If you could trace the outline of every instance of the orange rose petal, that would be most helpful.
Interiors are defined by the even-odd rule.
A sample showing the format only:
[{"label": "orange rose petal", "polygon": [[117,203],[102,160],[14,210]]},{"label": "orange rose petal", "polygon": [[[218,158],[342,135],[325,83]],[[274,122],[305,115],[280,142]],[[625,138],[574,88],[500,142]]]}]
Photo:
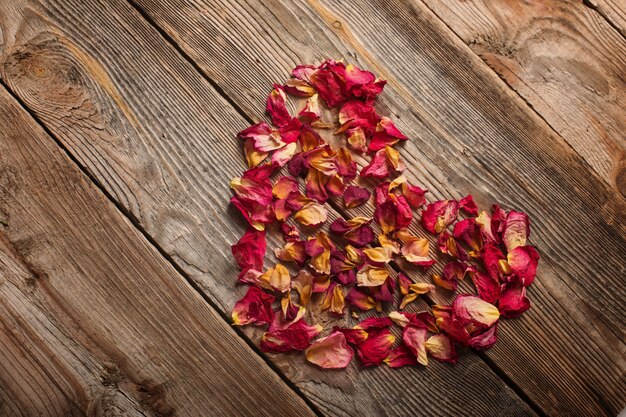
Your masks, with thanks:
[{"label": "orange rose petal", "polygon": [[357,274],[357,285],[363,287],[374,287],[379,286],[384,284],[389,275],[389,271],[384,268],[374,267],[369,265],[365,265]]},{"label": "orange rose petal", "polygon": [[327,218],[327,211],[325,207],[317,203],[314,202],[306,204],[302,209],[295,213],[294,217],[297,221],[306,226],[318,226],[325,222]]},{"label": "orange rose petal", "polygon": [[261,285],[268,289],[273,289],[282,293],[290,290],[291,280],[290,274],[286,267],[281,264],[276,264],[275,268],[270,268],[259,277]]},{"label": "orange rose petal", "polygon": [[392,259],[391,254],[389,250],[383,247],[377,247],[375,248],[369,248],[363,249],[363,253],[365,254],[369,261],[379,264],[384,264],[389,263]]},{"label": "orange rose petal", "polygon": [[435,264],[436,261],[428,257],[429,249],[429,241],[424,238],[411,237],[410,239],[405,240],[402,246],[401,253],[405,259],[415,265],[427,268]]},{"label": "orange rose petal", "polygon": [[314,280],[314,276],[307,271],[303,270],[292,280],[292,288],[298,292],[299,296],[299,304],[305,307],[309,305],[311,297],[313,292]]},{"label": "orange rose petal", "polygon": [[322,310],[328,310],[332,313],[340,315],[343,315],[343,312],[345,305],[344,295],[342,289],[342,285],[334,283],[331,283],[326,292],[326,296],[324,298],[321,305]]}]

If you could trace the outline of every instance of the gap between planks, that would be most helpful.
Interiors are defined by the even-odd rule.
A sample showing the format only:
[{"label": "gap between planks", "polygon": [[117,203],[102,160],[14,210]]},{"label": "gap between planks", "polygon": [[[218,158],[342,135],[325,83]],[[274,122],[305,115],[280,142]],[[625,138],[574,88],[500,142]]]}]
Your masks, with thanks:
[{"label": "gap between planks", "polygon": [[0,79],[0,84],[44,131],[78,168],[117,209],[120,213],[128,219],[131,223],[142,235],[158,252],[184,279],[200,296],[210,307],[214,309],[217,313],[256,354],[259,355],[272,371],[276,373],[280,378],[295,394],[299,396],[316,415],[322,417],[323,413],[319,409],[300,389],[297,385],[286,376],[259,348],[252,340],[246,336],[240,326],[233,326],[229,316],[214,302],[208,296],[199,286],[155,240],[141,225],[139,221],[133,214],[117,201],[97,179],[86,169],[57,137],[20,98],[15,93],[5,82],[4,80]]},{"label": "gap between planks", "polygon": [[594,4],[593,0],[582,0],[582,4],[586,7],[592,10],[596,13],[607,22],[607,24],[617,31],[626,41],[626,36],[623,31],[624,29],[619,27],[614,21],[610,19],[608,15],[600,10],[597,4]]},{"label": "gap between planks", "polygon": [[[254,123],[253,119],[220,87],[218,83],[207,74],[202,69],[189,54],[185,52],[175,40],[168,34],[133,0],[126,1],[174,48],[176,52],[188,62],[237,112],[241,116],[250,124]],[[547,416],[546,412],[535,402],[510,378],[506,374],[501,367],[491,360],[482,352],[476,352],[479,358],[523,401],[535,412],[540,416],[544,417]],[[155,245],[163,256],[167,258],[188,281],[192,281],[158,245],[152,238],[148,237],[151,243]],[[303,397],[316,413],[320,413],[319,410],[312,405],[292,382],[288,385],[293,388],[297,393]],[[329,205],[334,209],[343,217],[347,219],[347,215],[343,210],[329,199]],[[427,296],[419,296],[431,307],[435,302],[431,298]],[[147,234],[136,221],[131,218],[131,220],[139,229],[142,233]],[[274,366],[271,367],[285,380],[287,380],[281,372]],[[397,265],[390,266],[397,272],[402,272],[401,268]],[[258,349],[251,340],[247,340],[248,344],[251,345],[259,353]],[[202,293],[201,289],[197,285],[193,284],[194,289]],[[212,305],[214,304],[203,294],[203,298]],[[533,107],[534,112],[549,125],[542,116],[537,113]],[[220,311],[220,314],[228,321],[228,317]],[[237,328],[239,336],[246,338]],[[124,213],[125,209],[121,206],[120,210]],[[532,108],[532,107],[525,99],[524,102]],[[558,135],[551,126],[553,132]],[[446,25],[447,29],[453,31]],[[108,193],[107,197],[112,198]],[[267,358],[266,362],[271,363]]]}]

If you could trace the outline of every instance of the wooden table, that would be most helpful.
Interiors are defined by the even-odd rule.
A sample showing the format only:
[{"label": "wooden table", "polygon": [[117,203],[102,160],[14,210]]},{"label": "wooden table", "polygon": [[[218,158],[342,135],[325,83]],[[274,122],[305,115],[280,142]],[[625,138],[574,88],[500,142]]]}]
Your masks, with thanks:
[{"label": "wooden table", "polygon": [[[467,0],[307,0],[4,0],[0,9],[0,416],[129,415],[133,416],[298,415],[405,416],[515,415],[616,416],[626,404],[624,321],[626,157],[625,144],[626,6],[621,0],[563,1]],[[434,362],[426,368],[351,367],[341,372],[324,372],[306,364],[301,355],[264,355],[256,347],[260,331],[231,327],[229,310],[246,289],[234,285],[237,269],[229,249],[245,229],[242,220],[229,205],[228,181],[244,171],[243,155],[235,133],[263,116],[264,100],[273,82],[282,82],[297,63],[316,63],[328,57],[354,62],[390,81],[378,105],[411,139],[402,149],[410,179],[430,190],[430,199],[457,198],[471,192],[482,208],[496,203],[528,212],[533,222],[532,242],[542,255],[538,279],[529,292],[533,308],[521,318],[501,323],[497,346],[483,353],[464,351],[456,367]],[[347,215],[334,205],[331,216]],[[434,302],[446,302],[446,295],[435,295]]]}]

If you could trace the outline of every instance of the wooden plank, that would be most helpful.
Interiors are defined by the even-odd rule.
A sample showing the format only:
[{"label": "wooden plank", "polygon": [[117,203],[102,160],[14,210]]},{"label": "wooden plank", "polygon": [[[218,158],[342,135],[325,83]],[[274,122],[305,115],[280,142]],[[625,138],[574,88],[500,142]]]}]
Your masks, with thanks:
[{"label": "wooden plank", "polygon": [[626,83],[626,42],[621,34],[610,26],[599,13],[579,2],[550,1],[523,3],[515,1],[480,0],[464,2],[423,0],[441,19],[514,90],[556,130],[616,192],[626,196],[626,117],[624,110]]},{"label": "wooden plank", "polygon": [[603,17],[624,36],[626,36],[626,3],[622,0],[583,0],[582,3],[596,11]]},{"label": "wooden plank", "polygon": [[215,83],[249,115],[262,115],[265,96],[272,83],[282,79],[295,64],[331,57],[360,62],[391,82],[380,105],[414,140],[406,144],[403,153],[410,167],[410,178],[432,190],[432,198],[460,197],[471,191],[483,207],[495,202],[527,211],[534,220],[533,239],[543,256],[539,279],[530,296],[535,308],[521,319],[503,322],[500,342],[486,356],[548,414],[615,414],[624,407],[625,387],[620,381],[625,370],[623,332],[624,267],[622,263],[624,243],[623,199],[615,195],[564,140],[554,132],[476,56],[451,33],[423,4],[405,4],[401,1],[332,3],[311,0],[307,2],[201,2],[138,0],[141,9],[177,43]]},{"label": "wooden plank", "polygon": [[191,416],[206,415],[314,415],[312,411],[197,293],[93,184],[3,88],[0,92],[0,211],[3,215],[0,236],[0,392],[0,415],[110,415],[116,411],[125,415]]},{"label": "wooden plank", "polygon": [[[228,247],[242,234],[243,228],[238,216],[228,205],[228,180],[244,170],[242,151],[234,135],[248,123],[124,1],[107,2],[108,13],[101,13],[102,3],[76,2],[24,3],[3,10],[6,43],[3,55],[3,78],[56,136],[171,258],[227,313],[246,288],[234,287],[236,268]],[[513,415],[534,415],[530,408],[474,354],[468,351],[456,368],[435,362],[427,370],[409,369],[394,371],[385,366],[361,371],[355,365],[343,373],[325,372],[305,364],[302,355],[278,355],[269,357],[315,404],[323,413],[331,415],[406,415],[416,410],[431,415],[493,415],[503,412]],[[259,332],[249,332],[253,340],[258,340]],[[272,240],[269,247],[275,247],[278,241]]]}]

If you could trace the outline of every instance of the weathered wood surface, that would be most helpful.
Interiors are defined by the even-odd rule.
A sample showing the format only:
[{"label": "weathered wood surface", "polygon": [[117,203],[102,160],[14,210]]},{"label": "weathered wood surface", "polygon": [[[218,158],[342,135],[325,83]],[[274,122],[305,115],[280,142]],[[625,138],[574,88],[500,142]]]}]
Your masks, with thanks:
[{"label": "weathered wood surface", "polygon": [[[228,180],[243,170],[242,152],[234,134],[247,124],[194,68],[183,60],[133,8],[121,1],[107,3],[106,13],[100,11],[102,4],[76,1],[60,3],[17,2],[2,9],[4,40],[2,77],[8,85],[129,215],[223,311],[227,313],[245,289],[233,287],[237,271],[228,247],[243,233],[239,218],[228,206]],[[409,369],[394,371],[386,367],[363,370],[353,367],[344,373],[323,372],[305,364],[302,356],[278,355],[270,358],[309,398],[322,413],[332,415],[405,415],[414,411],[430,415],[496,415],[502,412],[513,415],[532,415],[530,408],[475,354],[467,352],[456,368],[434,362],[427,370]],[[249,332],[252,338],[258,338],[258,333]]]},{"label": "weathered wood surface", "polygon": [[626,115],[624,111],[626,84],[626,40],[599,13],[580,2],[568,2],[554,1],[528,2],[492,0],[478,0],[465,2],[424,0],[427,5],[441,19],[514,90],[556,130],[616,192],[626,197]]},{"label": "weathered wood surface", "polygon": [[3,88],[0,93],[0,371],[0,416],[151,415],[165,416],[232,415],[313,415],[312,411],[197,293],[93,184]]},{"label": "weathered wood surface", "polygon": [[600,14],[614,27],[619,30],[622,35],[626,36],[626,3],[622,0],[582,0],[583,4],[595,10]]},{"label": "weathered wood surface", "polygon": [[429,188],[434,198],[459,197],[470,191],[484,207],[495,202],[527,211],[534,220],[533,239],[543,256],[539,281],[529,293],[535,308],[521,319],[503,323],[500,342],[486,356],[548,414],[615,414],[624,407],[624,267],[622,262],[624,251],[624,198],[607,185],[572,148],[543,121],[421,3],[409,5],[399,2],[266,2],[201,2],[138,0],[138,6],[179,45],[212,80],[251,117],[262,115],[264,99],[272,83],[285,78],[291,68],[301,62],[314,62],[327,57],[355,59],[391,82],[383,100],[388,112],[413,139],[403,149],[413,179]]}]

